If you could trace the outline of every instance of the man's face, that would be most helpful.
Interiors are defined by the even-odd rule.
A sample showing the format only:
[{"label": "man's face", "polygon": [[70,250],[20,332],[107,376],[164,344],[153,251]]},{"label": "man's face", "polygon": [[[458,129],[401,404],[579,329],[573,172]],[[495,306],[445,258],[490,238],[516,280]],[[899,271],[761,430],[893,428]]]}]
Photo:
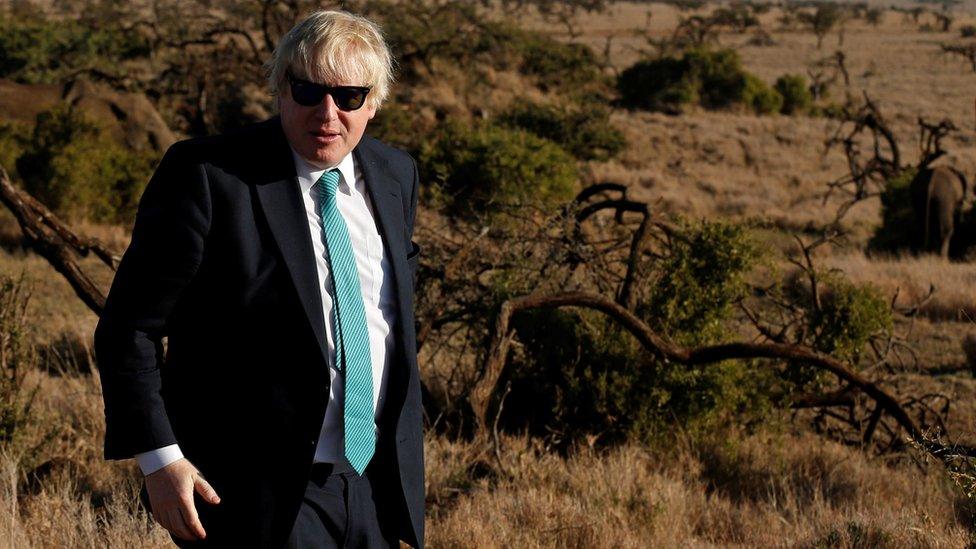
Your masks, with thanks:
[{"label": "man's face", "polygon": [[[281,92],[277,95],[281,122],[286,136],[293,149],[303,158],[315,166],[322,168],[335,166],[359,143],[368,122],[375,114],[375,109],[368,100],[365,105],[354,111],[343,111],[338,109],[331,95],[327,94],[321,103],[315,106],[308,107],[300,105],[293,100],[287,80],[281,87]],[[329,86],[344,85],[363,85],[358,82],[325,82]]]}]

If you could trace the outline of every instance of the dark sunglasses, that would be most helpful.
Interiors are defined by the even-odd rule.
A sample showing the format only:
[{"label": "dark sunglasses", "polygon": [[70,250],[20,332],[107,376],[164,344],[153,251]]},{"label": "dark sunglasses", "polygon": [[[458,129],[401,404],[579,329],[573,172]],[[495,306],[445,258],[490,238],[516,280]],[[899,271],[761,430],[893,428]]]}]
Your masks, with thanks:
[{"label": "dark sunglasses", "polygon": [[327,94],[331,95],[337,107],[344,111],[354,111],[363,106],[370,88],[358,86],[328,86],[297,78],[289,73],[287,77],[289,83],[292,98],[297,104],[308,107],[315,106],[321,103]]}]

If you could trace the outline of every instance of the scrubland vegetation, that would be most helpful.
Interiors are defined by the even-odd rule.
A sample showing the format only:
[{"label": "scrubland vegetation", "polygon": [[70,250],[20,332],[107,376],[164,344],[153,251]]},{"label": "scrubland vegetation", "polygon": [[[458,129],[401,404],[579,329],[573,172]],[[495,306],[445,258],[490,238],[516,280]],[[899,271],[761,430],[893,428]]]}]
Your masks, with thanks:
[{"label": "scrubland vegetation", "polygon": [[[909,182],[926,162],[951,164],[976,181],[975,76],[965,55],[973,39],[974,5],[882,4],[544,1],[440,2],[343,2],[382,23],[400,61],[397,87],[367,131],[412,153],[421,165],[423,188],[416,238],[423,246],[416,299],[427,424],[428,541],[432,547],[623,547],[721,545],[828,547],[970,546],[976,539],[973,456],[976,443],[976,269],[971,262],[976,213],[962,209],[950,260],[920,253]],[[139,473],[134,463],[101,460],[102,403],[90,346],[99,295],[86,303],[46,259],[39,237],[25,238],[18,221],[5,207],[0,217],[0,543],[12,546],[166,546],[170,541],[138,505]],[[311,2],[117,4],[93,1],[51,5],[16,2],[0,10],[0,76],[25,97],[83,78],[102,90],[143,97],[179,137],[225,131],[272,114],[260,67],[276,40]],[[15,184],[106,250],[124,250],[138,197],[166,143],[133,135],[130,115],[80,100],[46,109],[29,119],[0,99],[0,163]],[[74,259],[96,286],[106,291],[113,271],[92,255]]]}]

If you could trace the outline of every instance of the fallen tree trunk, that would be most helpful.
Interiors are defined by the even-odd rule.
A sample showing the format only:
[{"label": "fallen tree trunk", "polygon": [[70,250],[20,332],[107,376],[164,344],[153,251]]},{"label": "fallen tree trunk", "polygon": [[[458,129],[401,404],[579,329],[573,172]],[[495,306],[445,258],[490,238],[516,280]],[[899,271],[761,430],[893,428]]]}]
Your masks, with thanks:
[{"label": "fallen tree trunk", "polygon": [[10,210],[16,218],[25,238],[25,244],[47,260],[55,269],[65,277],[77,295],[96,315],[100,315],[105,303],[105,295],[84,271],[75,259],[77,255],[85,257],[92,252],[114,271],[121,259],[120,255],[111,251],[97,239],[80,237],[73,232],[52,212],[29,194],[13,186],[6,171],[0,166],[0,199]]},{"label": "fallen tree trunk", "polygon": [[488,409],[504,369],[512,337],[510,322],[513,315],[522,311],[541,308],[582,307],[600,311],[611,317],[631,333],[645,349],[663,359],[691,366],[711,364],[730,359],[767,358],[802,362],[832,373],[852,387],[867,395],[876,402],[878,409],[890,415],[915,443],[937,456],[956,455],[976,457],[976,448],[961,446],[947,446],[929,439],[895,397],[833,357],[804,346],[780,343],[757,343],[737,342],[691,348],[676,345],[661,337],[633,313],[621,305],[601,295],[584,292],[568,292],[557,294],[524,296],[508,300],[501,306],[485,366],[470,395],[470,404],[476,420],[476,437],[487,442],[489,435]]}]

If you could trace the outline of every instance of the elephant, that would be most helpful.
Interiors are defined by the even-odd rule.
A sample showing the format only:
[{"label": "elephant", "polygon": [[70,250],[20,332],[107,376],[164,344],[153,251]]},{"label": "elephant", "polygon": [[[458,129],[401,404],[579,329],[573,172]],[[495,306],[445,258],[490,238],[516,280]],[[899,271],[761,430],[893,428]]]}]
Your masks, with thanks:
[{"label": "elephant", "polygon": [[964,174],[951,167],[939,166],[931,168],[927,167],[921,168],[910,184],[910,193],[921,240],[920,249],[924,251],[939,251],[942,257],[948,258],[950,238],[957,223],[968,191],[968,183]]}]

